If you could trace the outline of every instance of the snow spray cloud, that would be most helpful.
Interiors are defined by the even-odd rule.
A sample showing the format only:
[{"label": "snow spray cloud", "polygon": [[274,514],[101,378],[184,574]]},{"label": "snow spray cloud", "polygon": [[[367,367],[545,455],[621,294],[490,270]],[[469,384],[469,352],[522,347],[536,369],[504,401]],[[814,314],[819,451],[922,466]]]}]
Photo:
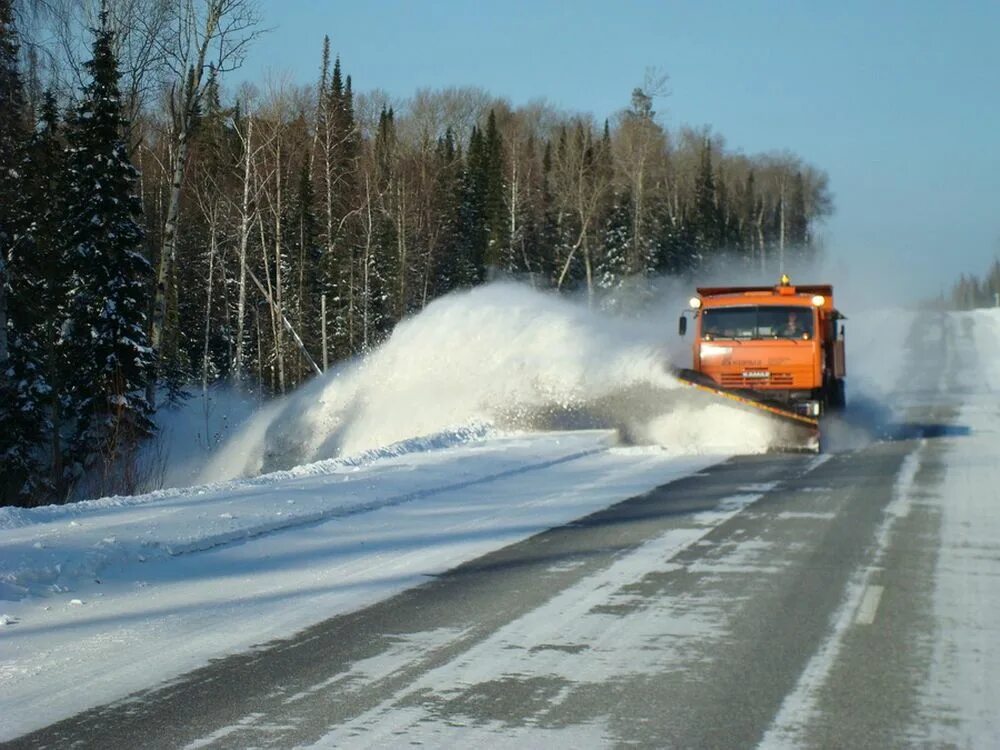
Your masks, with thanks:
[{"label": "snow spray cloud", "polygon": [[223,449],[201,479],[214,480],[286,468],[326,458],[354,455],[417,437],[464,430],[593,427],[617,427],[637,441],[658,442],[678,453],[716,451],[761,452],[768,447],[767,420],[722,406],[697,410],[685,405],[686,389],[670,374],[665,342],[669,328],[676,328],[675,316],[625,320],[606,316],[558,296],[510,282],[492,284],[436,300],[421,313],[400,323],[386,342],[364,359],[320,378],[261,413]]}]

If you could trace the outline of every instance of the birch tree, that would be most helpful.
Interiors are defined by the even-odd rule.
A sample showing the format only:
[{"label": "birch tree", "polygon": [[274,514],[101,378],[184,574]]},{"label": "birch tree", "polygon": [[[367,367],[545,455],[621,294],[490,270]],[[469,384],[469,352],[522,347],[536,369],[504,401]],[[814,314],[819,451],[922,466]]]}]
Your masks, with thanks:
[{"label": "birch tree", "polygon": [[663,169],[667,146],[666,136],[661,126],[655,121],[654,98],[666,94],[666,77],[648,70],[643,85],[632,92],[631,106],[621,114],[618,136],[615,140],[615,157],[623,189],[627,190],[631,212],[629,251],[626,260],[627,273],[641,273],[648,266],[649,254],[647,229],[654,198],[650,193],[658,178],[657,172]]},{"label": "birch tree", "polygon": [[[161,245],[157,262],[157,279],[152,318],[151,341],[154,351],[159,352],[167,316],[168,288],[173,264],[176,258],[177,238],[181,213],[181,198],[188,158],[200,108],[209,85],[218,77],[239,67],[242,63],[249,44],[262,32],[258,28],[259,18],[256,4],[250,0],[172,0],[173,6],[168,32],[164,37],[161,50],[173,80],[168,91],[172,130],[170,135],[172,143],[169,191]],[[148,393],[151,404],[155,394],[155,377]]]},{"label": "birch tree", "polygon": [[577,120],[571,134],[563,133],[556,154],[554,169],[556,179],[558,199],[564,212],[574,217],[576,234],[555,284],[560,289],[566,281],[572,262],[579,251],[583,260],[586,285],[589,295],[593,294],[594,282],[591,249],[588,241],[593,230],[600,206],[611,186],[611,175],[601,168],[600,161],[606,155],[599,152],[601,145],[595,146],[592,123]]}]

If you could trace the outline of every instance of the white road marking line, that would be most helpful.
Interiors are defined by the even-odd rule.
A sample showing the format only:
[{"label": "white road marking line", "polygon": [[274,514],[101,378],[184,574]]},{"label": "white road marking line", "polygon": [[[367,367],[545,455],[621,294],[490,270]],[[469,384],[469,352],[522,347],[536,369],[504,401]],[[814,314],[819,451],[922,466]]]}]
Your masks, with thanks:
[{"label": "white road marking line", "polygon": [[823,465],[833,457],[833,454],[829,453],[822,453],[812,458],[807,464],[801,474],[802,477]]},{"label": "white road marking line", "polygon": [[876,585],[870,585],[867,588],[858,608],[855,620],[855,624],[862,625],[870,625],[874,622],[883,592],[885,587]]}]

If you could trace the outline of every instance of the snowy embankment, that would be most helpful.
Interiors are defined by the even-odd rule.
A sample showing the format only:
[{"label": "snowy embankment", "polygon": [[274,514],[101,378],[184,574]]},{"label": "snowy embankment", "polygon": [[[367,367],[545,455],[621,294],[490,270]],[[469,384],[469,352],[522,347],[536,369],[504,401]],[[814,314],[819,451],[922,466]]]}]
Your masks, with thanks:
[{"label": "snowy embankment", "polygon": [[[99,577],[110,567],[197,552],[322,520],[389,507],[443,491],[477,484],[512,472],[532,470],[603,449],[585,440],[582,454],[572,452],[573,436],[566,435],[567,453],[557,452],[538,463],[517,446],[498,451],[486,470],[483,463],[474,460],[456,472],[436,472],[433,461],[412,457],[405,462],[393,462],[394,456],[459,446],[478,434],[474,430],[411,441],[350,459],[332,459],[254,478],[183,489],[170,489],[137,496],[115,497],[36,509],[0,508],[0,599],[15,600],[30,596],[45,596],[72,590],[81,583]],[[407,466],[408,472],[392,475]]]}]

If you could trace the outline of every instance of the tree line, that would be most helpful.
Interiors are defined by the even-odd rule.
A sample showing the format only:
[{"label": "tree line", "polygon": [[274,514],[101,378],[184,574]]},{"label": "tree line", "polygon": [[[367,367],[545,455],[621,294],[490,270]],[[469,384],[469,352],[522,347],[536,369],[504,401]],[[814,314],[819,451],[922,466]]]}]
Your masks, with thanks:
[{"label": "tree line", "polygon": [[[197,384],[206,389],[219,380],[267,394],[283,393],[346,359],[363,355],[390,334],[395,324],[441,295],[501,277],[518,277],[538,287],[582,293],[594,304],[613,304],[618,291],[662,274],[691,274],[720,260],[767,271],[816,253],[815,225],[832,210],[826,174],[789,152],[751,156],[728,150],[722,137],[705,128],[665,128],[653,107],[666,79],[649,74],[612,119],[562,111],[540,102],[517,106],[474,87],[422,91],[398,101],[377,90],[359,93],[327,40],[317,52],[317,81],[304,87],[277,79],[227,90],[224,85],[260,32],[260,18],[249,0],[168,3],[163,0],[107,0],[51,5],[46,29],[92,28],[90,51],[57,64],[30,33],[19,36],[12,0],[0,0],[0,93],[11,106],[0,111],[0,248],[0,337],[1,501],[22,504],[64,501],[87,473],[121,478],[141,441],[152,433],[152,414]],[[21,3],[19,19],[31,26],[34,3]],[[89,7],[96,12],[73,22],[73,13]]]},{"label": "tree line", "polygon": [[952,309],[963,310],[970,310],[979,308],[1000,306],[1000,259],[994,261],[985,275],[981,278],[972,274],[968,275],[962,274],[957,282],[952,287],[949,300]]}]

